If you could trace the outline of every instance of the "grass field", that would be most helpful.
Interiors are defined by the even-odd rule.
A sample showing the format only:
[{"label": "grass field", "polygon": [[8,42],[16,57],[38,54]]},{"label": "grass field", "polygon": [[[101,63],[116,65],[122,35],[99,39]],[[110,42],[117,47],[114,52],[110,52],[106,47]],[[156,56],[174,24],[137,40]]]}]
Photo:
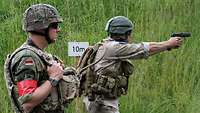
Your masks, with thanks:
[{"label": "grass field", "polygon": [[[56,44],[50,45],[47,51],[57,55],[64,61],[67,66],[75,65],[75,57],[68,57],[67,52],[67,41],[87,41],[93,44],[99,41],[107,36],[104,28],[108,19],[114,16],[121,15],[129,17],[135,23],[135,27],[133,35],[135,42],[148,41],[162,41],[168,39],[172,32],[187,31],[192,32],[192,37],[185,40],[184,45],[179,49],[159,54],[151,57],[146,60],[141,60],[133,61],[135,68],[135,73],[130,78],[128,95],[120,98],[120,112],[123,113],[200,113],[200,51],[199,47],[200,43],[200,0],[0,0],[0,68],[0,113],[11,113],[11,109],[3,74],[3,66],[7,54],[13,51],[23,43],[26,39],[26,33],[22,31],[21,22],[23,13],[28,6],[35,3],[47,3],[56,7],[64,19],[61,29],[62,31]],[[67,113],[84,113],[81,99],[77,99],[66,109]]]}]

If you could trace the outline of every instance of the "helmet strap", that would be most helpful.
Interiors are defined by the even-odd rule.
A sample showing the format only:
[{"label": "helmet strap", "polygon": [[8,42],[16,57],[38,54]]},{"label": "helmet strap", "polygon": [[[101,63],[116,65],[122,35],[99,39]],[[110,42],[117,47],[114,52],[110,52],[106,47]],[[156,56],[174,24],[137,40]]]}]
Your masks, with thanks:
[{"label": "helmet strap", "polygon": [[38,35],[45,36],[45,33],[37,31],[30,31],[30,33],[37,34]]},{"label": "helmet strap", "polygon": [[45,38],[49,45],[50,44],[53,42],[50,38],[49,33],[49,28],[45,29]]},{"label": "helmet strap", "polygon": [[45,32],[37,31],[30,31],[31,33],[39,35],[44,36],[48,44],[52,43],[52,40],[50,39],[49,32],[49,28],[48,28],[43,31]]}]

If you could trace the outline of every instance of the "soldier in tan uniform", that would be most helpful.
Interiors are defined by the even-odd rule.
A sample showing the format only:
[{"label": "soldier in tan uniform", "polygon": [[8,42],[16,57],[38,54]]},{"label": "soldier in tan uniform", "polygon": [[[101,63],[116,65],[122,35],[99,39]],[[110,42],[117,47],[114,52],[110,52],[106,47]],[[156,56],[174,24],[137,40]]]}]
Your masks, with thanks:
[{"label": "soldier in tan uniform", "polygon": [[152,55],[161,52],[171,49],[178,48],[182,43],[181,37],[173,37],[166,41],[160,42],[149,42],[135,43],[129,44],[129,40],[130,40],[133,29],[133,23],[127,18],[123,16],[117,16],[110,19],[107,24],[105,29],[109,34],[108,38],[104,39],[96,54],[95,60],[93,61],[97,63],[93,66],[95,79],[94,79],[93,83],[85,81],[87,87],[87,83],[90,83],[90,85],[85,92],[85,96],[84,100],[83,100],[86,106],[88,113],[119,113],[119,96],[127,94],[128,84],[128,80],[129,76],[133,74],[133,66],[130,62],[129,59],[131,60],[147,58]]},{"label": "soldier in tan uniform", "polygon": [[[58,34],[60,31],[59,24],[63,21],[58,12],[53,6],[46,4],[37,4],[29,7],[25,12],[23,16],[23,30],[28,32],[28,39],[22,46],[15,50],[12,54],[7,57],[5,64],[5,76],[7,83],[8,91],[11,98],[13,108],[16,113],[64,113],[64,106],[67,102],[66,98],[71,100],[71,97],[68,98],[69,95],[63,93],[63,90],[68,84],[63,83],[65,71],[64,70],[64,66],[61,60],[54,56],[50,54],[45,52],[44,50],[49,44],[53,43],[57,40]],[[66,75],[72,74],[73,71],[67,71]],[[70,82],[75,79],[72,79],[67,82]],[[67,92],[69,91],[69,87],[66,91]],[[74,92],[73,94],[69,96],[74,96]]]}]

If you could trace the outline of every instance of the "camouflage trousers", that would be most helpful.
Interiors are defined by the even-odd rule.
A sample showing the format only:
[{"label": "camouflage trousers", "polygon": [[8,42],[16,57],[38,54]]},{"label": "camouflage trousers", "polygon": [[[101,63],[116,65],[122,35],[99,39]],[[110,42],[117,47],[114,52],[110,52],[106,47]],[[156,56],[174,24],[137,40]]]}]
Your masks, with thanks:
[{"label": "camouflage trousers", "polygon": [[120,113],[119,110],[118,106],[111,106],[107,104],[105,104],[101,102],[96,101],[90,102],[92,101],[87,100],[87,98],[85,98],[84,101],[85,106],[88,113]]}]

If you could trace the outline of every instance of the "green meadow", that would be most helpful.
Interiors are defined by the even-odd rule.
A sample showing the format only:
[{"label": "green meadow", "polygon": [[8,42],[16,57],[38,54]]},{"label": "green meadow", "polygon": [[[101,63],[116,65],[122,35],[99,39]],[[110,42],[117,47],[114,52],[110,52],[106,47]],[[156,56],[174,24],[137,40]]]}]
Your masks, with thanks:
[{"label": "green meadow", "polygon": [[[0,0],[0,113],[12,113],[11,107],[5,83],[3,67],[6,55],[12,52],[24,42],[27,38],[27,34],[22,29],[22,17],[23,13],[31,4],[40,3],[45,3],[53,5],[57,8],[64,20],[64,21],[61,25],[61,30],[57,43],[50,46],[45,50],[60,57],[67,66],[75,66],[76,61],[76,57],[69,57],[67,53],[68,48],[67,45],[69,41],[85,41],[90,43],[91,45],[107,37],[107,34],[104,30],[106,23],[111,17],[121,15],[126,16],[135,23],[134,32],[132,33],[134,42],[157,41],[163,41],[169,39],[172,32],[176,32],[187,31],[192,33],[192,37],[186,39],[183,45],[178,49],[164,52],[142,60],[134,60],[135,70],[134,74],[130,77],[128,95],[120,97],[120,112],[123,113],[200,113],[200,48],[200,0]],[[70,104],[66,110],[67,113],[85,113],[81,98],[77,98]]]}]

